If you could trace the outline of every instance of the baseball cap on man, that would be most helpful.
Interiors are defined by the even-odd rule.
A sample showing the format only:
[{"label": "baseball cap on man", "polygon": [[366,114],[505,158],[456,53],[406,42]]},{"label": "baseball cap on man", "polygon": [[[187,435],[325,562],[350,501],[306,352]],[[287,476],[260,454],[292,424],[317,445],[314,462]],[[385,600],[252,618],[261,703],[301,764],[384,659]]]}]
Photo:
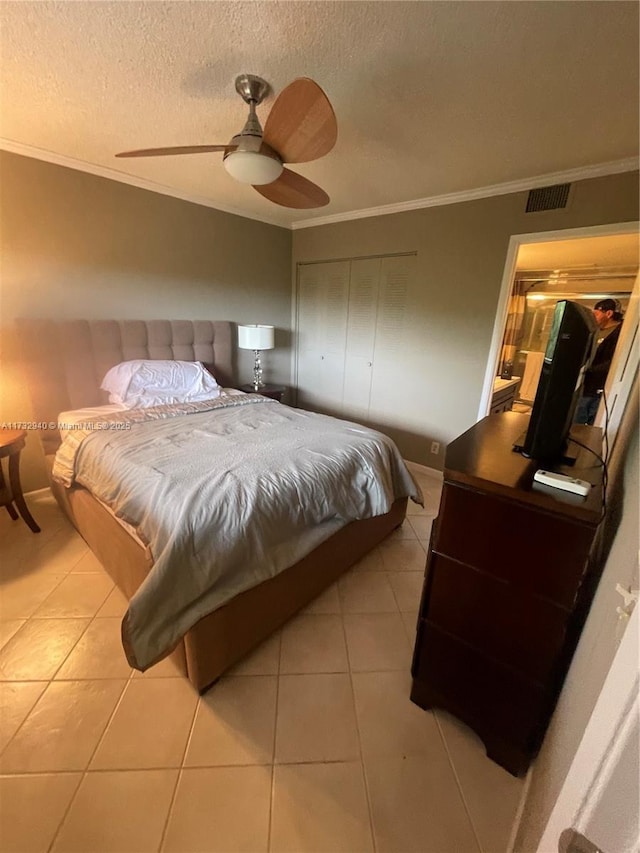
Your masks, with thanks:
[{"label": "baseball cap on man", "polygon": [[620,309],[615,299],[610,298],[606,298],[597,302],[594,307],[594,310],[599,310],[603,312],[609,311],[616,312]]}]

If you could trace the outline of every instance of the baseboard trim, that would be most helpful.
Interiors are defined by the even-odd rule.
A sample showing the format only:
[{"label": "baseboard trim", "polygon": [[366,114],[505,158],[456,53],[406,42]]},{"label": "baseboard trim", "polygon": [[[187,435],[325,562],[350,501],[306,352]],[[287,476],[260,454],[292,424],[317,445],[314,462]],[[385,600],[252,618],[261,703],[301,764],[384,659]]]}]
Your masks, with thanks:
[{"label": "baseboard trim", "polygon": [[405,460],[405,463],[411,472],[421,473],[435,478],[439,480],[443,480],[443,471],[436,469],[417,463],[411,461]]},{"label": "baseboard trim", "polygon": [[24,493],[25,496],[36,496],[41,494],[50,493],[50,488],[47,486],[39,488]]}]

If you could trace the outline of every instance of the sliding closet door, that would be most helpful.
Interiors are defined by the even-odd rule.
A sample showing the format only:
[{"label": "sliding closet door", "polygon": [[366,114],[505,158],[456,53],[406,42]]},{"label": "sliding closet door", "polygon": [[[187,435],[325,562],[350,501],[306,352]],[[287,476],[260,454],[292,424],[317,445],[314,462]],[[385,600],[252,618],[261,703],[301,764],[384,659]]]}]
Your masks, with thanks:
[{"label": "sliding closet door", "polygon": [[376,323],[381,262],[380,258],[351,261],[344,378],[343,405],[344,416],[355,421],[368,419],[376,337]]},{"label": "sliding closet door", "polygon": [[298,403],[301,407],[337,414],[342,414],[344,370],[349,294],[349,261],[301,265],[298,274],[298,360],[297,369]]},{"label": "sliding closet door", "polygon": [[[297,370],[298,404],[302,407],[337,415],[350,420],[407,427],[410,410],[415,409],[416,378],[424,368],[416,356],[416,342],[420,336],[418,312],[410,307],[416,299],[416,255],[408,255],[300,265],[298,275],[298,317]],[[412,422],[411,428],[421,426]]]},{"label": "sliding closet door", "polygon": [[376,424],[406,425],[407,414],[413,403],[417,384],[415,373],[424,370],[424,365],[417,363],[414,347],[416,317],[410,309],[412,288],[415,284],[416,255],[381,258],[380,263],[379,290],[375,330],[375,344],[369,406],[369,419]]}]

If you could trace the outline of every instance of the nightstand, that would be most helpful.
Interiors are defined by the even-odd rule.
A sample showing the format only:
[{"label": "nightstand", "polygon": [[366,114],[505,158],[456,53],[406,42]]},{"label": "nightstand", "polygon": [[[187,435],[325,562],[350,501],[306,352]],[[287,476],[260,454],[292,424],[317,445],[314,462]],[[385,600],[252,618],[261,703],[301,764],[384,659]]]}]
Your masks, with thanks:
[{"label": "nightstand", "polygon": [[239,386],[238,390],[248,393],[257,393],[275,400],[281,402],[287,386],[279,385],[266,384],[256,391],[252,384],[247,384]]},{"label": "nightstand", "polygon": [[[17,520],[19,514],[33,532],[37,533],[41,530],[30,513],[23,496],[19,473],[19,464],[20,454],[25,445],[26,430],[15,430],[2,428],[0,432],[0,507],[5,506],[12,520]],[[10,459],[8,465],[10,489],[6,486],[2,469],[2,459],[6,458]]]}]

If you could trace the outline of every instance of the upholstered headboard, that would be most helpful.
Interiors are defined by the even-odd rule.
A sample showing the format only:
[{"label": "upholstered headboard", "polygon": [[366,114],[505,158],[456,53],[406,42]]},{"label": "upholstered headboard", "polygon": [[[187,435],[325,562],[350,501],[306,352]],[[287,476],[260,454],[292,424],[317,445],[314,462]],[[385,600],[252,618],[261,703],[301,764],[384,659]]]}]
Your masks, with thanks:
[{"label": "upholstered headboard", "polygon": [[[21,344],[36,422],[56,422],[59,412],[107,403],[107,394],[99,389],[102,379],[109,368],[122,361],[134,359],[173,359],[187,361],[201,361],[213,374],[221,385],[233,385],[232,342],[232,325],[228,322],[177,320],[173,321],[155,320],[83,320],[61,321],[30,319],[18,319],[16,323]],[[58,430],[45,429],[40,431],[45,453],[54,453],[60,442]]]}]

